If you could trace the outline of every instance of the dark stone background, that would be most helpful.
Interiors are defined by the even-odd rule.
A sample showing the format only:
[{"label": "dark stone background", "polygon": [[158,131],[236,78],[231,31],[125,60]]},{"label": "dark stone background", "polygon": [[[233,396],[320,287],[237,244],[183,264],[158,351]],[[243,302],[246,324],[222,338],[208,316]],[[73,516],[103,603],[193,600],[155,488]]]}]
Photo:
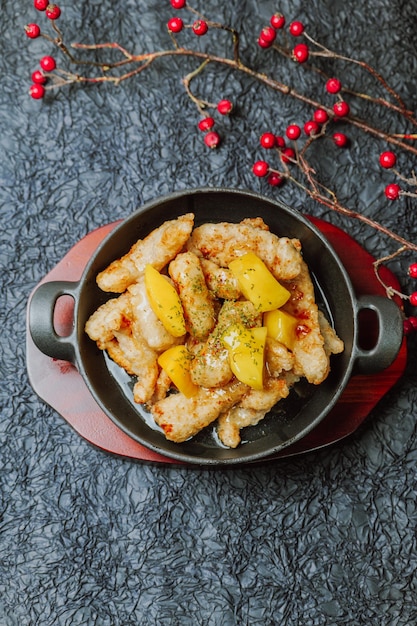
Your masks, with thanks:
[{"label": "dark stone background", "polygon": [[[190,61],[162,60],[141,76],[115,87],[65,88],[37,103],[26,94],[39,57],[53,51],[47,41],[27,41],[22,26],[40,18],[29,0],[18,4],[1,0],[0,28],[1,379],[0,462],[0,626],[93,624],[101,626],[136,625],[269,626],[275,624],[314,626],[323,624],[410,625],[417,623],[416,595],[417,537],[416,341],[411,339],[409,364],[403,378],[352,437],[331,448],[255,468],[236,468],[225,471],[148,465],[109,456],[81,439],[62,418],[37,398],[28,381],[25,362],[25,323],[27,298],[36,284],[82,236],[100,225],[128,215],[143,202],[170,191],[206,185],[251,188],[347,228],[373,255],[391,253],[396,246],[362,224],[349,222],[315,204],[289,185],[277,192],[253,176],[250,164],[263,154],[258,145],[259,134],[271,128],[280,134],[288,122],[303,120],[311,114],[293,100],[274,94],[244,77],[216,68],[197,84],[199,91],[213,101],[230,96],[237,104],[234,118],[222,120],[224,141],[220,150],[209,153],[196,129],[197,112],[185,94],[179,78],[195,65]],[[274,11],[281,10],[289,20],[302,18],[312,36],[332,48],[373,64],[416,110],[416,1],[394,0],[283,0],[279,6],[270,1],[216,0],[195,5],[216,20],[234,24],[241,31],[244,60],[320,98],[323,86],[303,69],[257,47],[255,37]],[[317,151],[314,163],[328,184],[337,186],[341,200],[416,240],[415,203],[408,198],[389,204],[382,190],[391,177],[377,165],[384,143],[353,131],[351,149],[338,152],[328,144]],[[173,14],[168,1],[63,1],[60,23],[68,42],[118,41],[134,52],[170,46],[164,23]],[[332,62],[319,65],[343,76],[346,84],[359,90],[380,92],[370,76]],[[416,289],[405,273],[411,256],[392,265],[407,291]],[[399,168],[409,174],[417,162],[399,153]],[[352,111],[378,121],[378,113],[370,106]],[[224,38],[215,43],[207,37],[201,44],[225,52]]]}]

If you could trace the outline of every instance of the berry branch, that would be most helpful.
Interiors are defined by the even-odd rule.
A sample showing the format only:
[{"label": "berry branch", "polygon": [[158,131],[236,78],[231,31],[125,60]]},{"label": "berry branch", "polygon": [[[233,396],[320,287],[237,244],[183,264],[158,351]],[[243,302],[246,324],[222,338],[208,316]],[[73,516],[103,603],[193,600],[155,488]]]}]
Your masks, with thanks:
[{"label": "berry branch", "polygon": [[[409,110],[400,95],[393,89],[379,72],[364,61],[351,58],[331,50],[314,39],[299,20],[293,21],[285,30],[286,20],[280,12],[272,15],[269,24],[261,29],[256,43],[263,49],[269,49],[317,74],[325,84],[325,92],[334,96],[334,104],[329,106],[243,62],[240,53],[240,36],[235,28],[208,19],[199,11],[188,5],[187,0],[169,0],[171,8],[191,17],[189,22],[178,14],[167,20],[167,28],[173,47],[134,55],[117,42],[67,45],[57,22],[61,15],[60,7],[45,0],[34,0],[35,10],[44,13],[53,33],[44,33],[38,24],[31,23],[24,28],[29,39],[41,37],[56,48],[76,71],[61,66],[52,55],[40,58],[40,68],[31,75],[33,83],[28,93],[35,99],[42,99],[47,91],[70,85],[111,83],[116,85],[141,73],[159,59],[178,57],[194,58],[198,63],[197,67],[182,78],[185,91],[196,107],[199,117],[198,128],[203,134],[205,144],[210,148],[218,148],[222,139],[216,128],[215,114],[230,115],[234,109],[232,101],[224,99],[214,103],[197,96],[192,89],[193,80],[204,73],[208,66],[220,66],[247,75],[255,82],[283,95],[303,103],[314,113],[302,126],[291,124],[285,130],[285,137],[267,131],[260,136],[260,146],[278,161],[278,167],[274,167],[265,160],[256,161],[252,168],[253,173],[275,188],[287,182],[297,185],[307,195],[324,206],[350,219],[360,220],[398,244],[398,249],[375,263],[375,273],[389,297],[397,296],[417,307],[417,292],[410,295],[401,294],[382,282],[378,269],[383,262],[388,262],[406,252],[417,253],[417,243],[410,241],[361,212],[343,206],[336,193],[321,182],[308,158],[317,141],[330,138],[338,148],[347,148],[351,141],[345,133],[332,131],[334,124],[340,121],[380,140],[389,148],[380,154],[379,161],[382,168],[389,170],[400,181],[388,183],[384,191],[386,198],[392,201],[404,196],[417,198],[417,177],[413,171],[408,177],[395,168],[397,158],[392,149],[400,150],[411,157],[417,155],[417,147],[412,143],[417,137],[417,120],[413,111]],[[330,76],[311,62],[315,58],[330,59],[357,67],[367,72],[386,93],[386,97],[358,92],[342,84],[341,79]],[[397,116],[409,132],[391,132],[352,114],[350,105],[346,97],[369,102]],[[199,39],[214,31],[223,32],[231,41],[231,54],[223,56],[184,45],[184,33],[188,30]],[[111,62],[87,58],[77,58],[72,51],[98,54],[115,50],[121,57]],[[408,275],[417,278],[417,264],[411,264]]]},{"label": "berry branch", "polygon": [[[184,25],[182,18],[171,18],[166,25],[176,48],[137,55],[130,54],[127,50],[117,43],[87,44],[72,43],[71,48],[95,51],[106,49],[118,49],[125,58],[121,61],[114,63],[76,59],[64,43],[62,33],[57,27],[55,19],[50,18],[57,37],[53,39],[39,30],[36,36],[29,29],[37,25],[29,24],[26,28],[26,34],[32,38],[41,35],[53,43],[75,64],[101,68],[106,75],[90,76],[65,71],[66,79],[64,83],[53,74],[48,75],[53,84],[44,88],[42,98],[46,90],[72,84],[110,82],[117,84],[135,75],[159,58],[170,56],[189,56],[227,66],[237,71],[245,73],[257,81],[284,95],[290,96],[314,108],[323,107],[330,116],[344,117],[343,108],[341,112],[336,112],[293,88],[246,65],[241,61],[239,50],[239,34],[235,29],[206,19],[184,2],[180,5],[200,17],[191,26],[195,34],[199,36],[205,35],[209,28],[224,30],[232,35],[233,43],[233,58],[224,57],[194,49],[181,47],[175,35],[191,25]],[[417,148],[402,141],[400,134],[394,135],[374,127],[365,121],[350,115],[346,117],[345,121],[397,147],[417,155]],[[417,122],[412,116],[412,112],[407,110],[401,99],[386,83],[382,77],[364,62],[353,60],[331,51],[316,43],[324,52],[309,52],[309,54],[322,55],[347,60],[360,65],[376,76],[399,101],[401,105],[397,110],[417,126]],[[109,71],[122,67],[128,64],[138,64],[139,67],[122,75],[109,75]],[[380,99],[379,103],[392,108],[392,104]],[[181,8],[175,0],[171,4],[177,8]],[[302,29],[303,36],[308,35]],[[283,48],[275,47],[282,52]],[[288,49],[285,56],[289,56]],[[292,32],[296,32],[293,27]]]},{"label": "berry branch", "polygon": [[[395,110],[405,116],[412,124],[417,126],[417,121],[414,116],[412,111],[407,110],[406,106],[399,94],[392,88],[388,84],[382,75],[364,61],[358,60],[342,55],[330,50],[312,38],[308,33],[304,31],[304,35],[319,51],[312,53],[317,56],[321,56],[344,61],[348,63],[356,64],[373,76],[393,98],[398,103],[398,107],[388,101],[380,99],[378,103],[388,108]],[[350,91],[350,94],[367,99],[371,99],[371,97],[366,94]]]}]

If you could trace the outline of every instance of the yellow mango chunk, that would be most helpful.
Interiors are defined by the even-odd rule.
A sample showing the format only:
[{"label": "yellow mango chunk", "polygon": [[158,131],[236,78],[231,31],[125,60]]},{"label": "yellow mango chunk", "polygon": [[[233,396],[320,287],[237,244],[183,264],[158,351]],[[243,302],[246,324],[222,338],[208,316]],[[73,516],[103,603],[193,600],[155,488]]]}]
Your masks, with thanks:
[{"label": "yellow mango chunk", "polygon": [[158,361],[159,365],[167,374],[178,390],[188,398],[196,394],[198,390],[198,386],[193,383],[190,374],[190,362],[191,356],[185,345],[178,345],[168,349],[159,356]]},{"label": "yellow mango chunk", "polygon": [[148,299],[152,309],[167,331],[175,337],[180,337],[184,335],[186,331],[183,310],[179,295],[171,283],[151,265],[147,263],[144,274],[146,291]]},{"label": "yellow mango chunk", "polygon": [[238,380],[257,390],[263,390],[264,378],[265,360],[264,355],[267,332],[266,327],[259,327],[251,329],[247,329],[243,324],[237,323],[229,326],[221,336],[221,340],[224,346],[228,349],[229,355],[229,363],[232,371]]},{"label": "yellow mango chunk", "polygon": [[245,297],[253,303],[257,310],[261,312],[268,311],[280,308],[290,298],[290,292],[278,282],[262,260],[255,253],[249,252],[230,262],[229,267],[235,277],[238,281],[242,292]]},{"label": "yellow mango chunk", "polygon": [[296,328],[298,324],[298,319],[283,310],[275,310],[273,311],[265,312],[263,316],[263,323],[266,327],[268,336],[278,341],[284,345],[290,350],[293,350],[296,337]]}]

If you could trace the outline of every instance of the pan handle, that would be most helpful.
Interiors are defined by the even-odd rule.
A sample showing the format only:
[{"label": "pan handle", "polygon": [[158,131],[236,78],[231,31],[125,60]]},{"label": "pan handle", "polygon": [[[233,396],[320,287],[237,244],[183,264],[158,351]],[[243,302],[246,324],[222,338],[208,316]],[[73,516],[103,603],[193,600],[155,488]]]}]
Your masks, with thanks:
[{"label": "pan handle", "polygon": [[375,345],[369,350],[364,350],[360,346],[356,346],[356,358],[354,366],[354,373],[365,374],[370,374],[379,372],[390,366],[396,358],[402,344],[403,338],[403,318],[401,310],[395,302],[383,296],[371,295],[365,295],[358,297],[357,303],[358,307],[357,316],[361,310],[370,309],[375,313],[378,321],[378,336]]},{"label": "pan handle", "polygon": [[58,359],[75,362],[76,348],[76,339],[73,319],[72,332],[66,336],[62,336],[58,335],[54,327],[54,313],[57,300],[62,296],[66,295],[71,296],[76,302],[78,297],[79,282],[57,281],[53,281],[40,284],[33,293],[29,301],[28,322],[29,331],[34,342],[38,349],[48,356]]}]

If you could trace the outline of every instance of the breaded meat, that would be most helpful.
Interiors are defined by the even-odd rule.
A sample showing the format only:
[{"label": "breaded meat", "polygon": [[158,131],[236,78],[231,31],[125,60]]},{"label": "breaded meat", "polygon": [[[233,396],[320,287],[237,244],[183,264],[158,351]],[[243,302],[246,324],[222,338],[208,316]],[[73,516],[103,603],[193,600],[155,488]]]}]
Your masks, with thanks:
[{"label": "breaded meat", "polygon": [[284,379],[270,378],[267,382],[263,391],[259,391],[251,389],[242,399],[239,403],[224,412],[219,416],[217,428],[217,433],[222,443],[227,446],[233,448],[237,447],[241,441],[240,430],[245,427],[258,424],[279,400],[287,397],[289,393],[289,389]]},{"label": "breaded meat", "polygon": [[316,385],[321,383],[327,376],[330,370],[330,361],[329,354],[325,347],[325,341],[321,331],[319,320],[319,311],[315,299],[314,286],[312,282],[307,264],[303,260],[299,275],[286,286],[291,291],[291,297],[282,308],[298,319],[299,323],[296,330],[296,339],[293,351],[295,360],[294,375],[305,376],[308,382]]},{"label": "breaded meat", "polygon": [[155,229],[146,237],[136,242],[126,255],[114,261],[104,270],[97,275],[97,284],[102,290],[107,292],[122,293],[142,275],[147,264],[151,264],[158,271],[165,267],[182,249],[188,239],[194,224],[194,216],[191,212],[174,220],[166,221],[159,227]]},{"label": "breaded meat", "polygon": [[187,332],[194,338],[200,340],[205,340],[216,324],[216,318],[213,297],[208,290],[199,258],[191,252],[185,252],[177,255],[175,259],[170,263],[168,268],[169,274],[179,294],[183,309]]},{"label": "breaded meat", "polygon": [[291,239],[287,237],[279,237],[269,231],[246,222],[236,223],[207,223],[195,228],[186,247],[198,256],[213,261],[221,267],[227,267],[231,261],[246,253],[251,251],[261,258],[275,277],[279,280],[288,280],[298,276],[302,259],[300,242],[296,239]]},{"label": "breaded meat", "polygon": [[241,400],[248,390],[247,386],[237,380],[221,388],[212,389],[200,388],[195,396],[187,398],[181,393],[172,394],[157,402],[150,408],[156,423],[162,428],[167,439],[176,442],[183,442],[193,436],[216,420],[220,414]]}]

